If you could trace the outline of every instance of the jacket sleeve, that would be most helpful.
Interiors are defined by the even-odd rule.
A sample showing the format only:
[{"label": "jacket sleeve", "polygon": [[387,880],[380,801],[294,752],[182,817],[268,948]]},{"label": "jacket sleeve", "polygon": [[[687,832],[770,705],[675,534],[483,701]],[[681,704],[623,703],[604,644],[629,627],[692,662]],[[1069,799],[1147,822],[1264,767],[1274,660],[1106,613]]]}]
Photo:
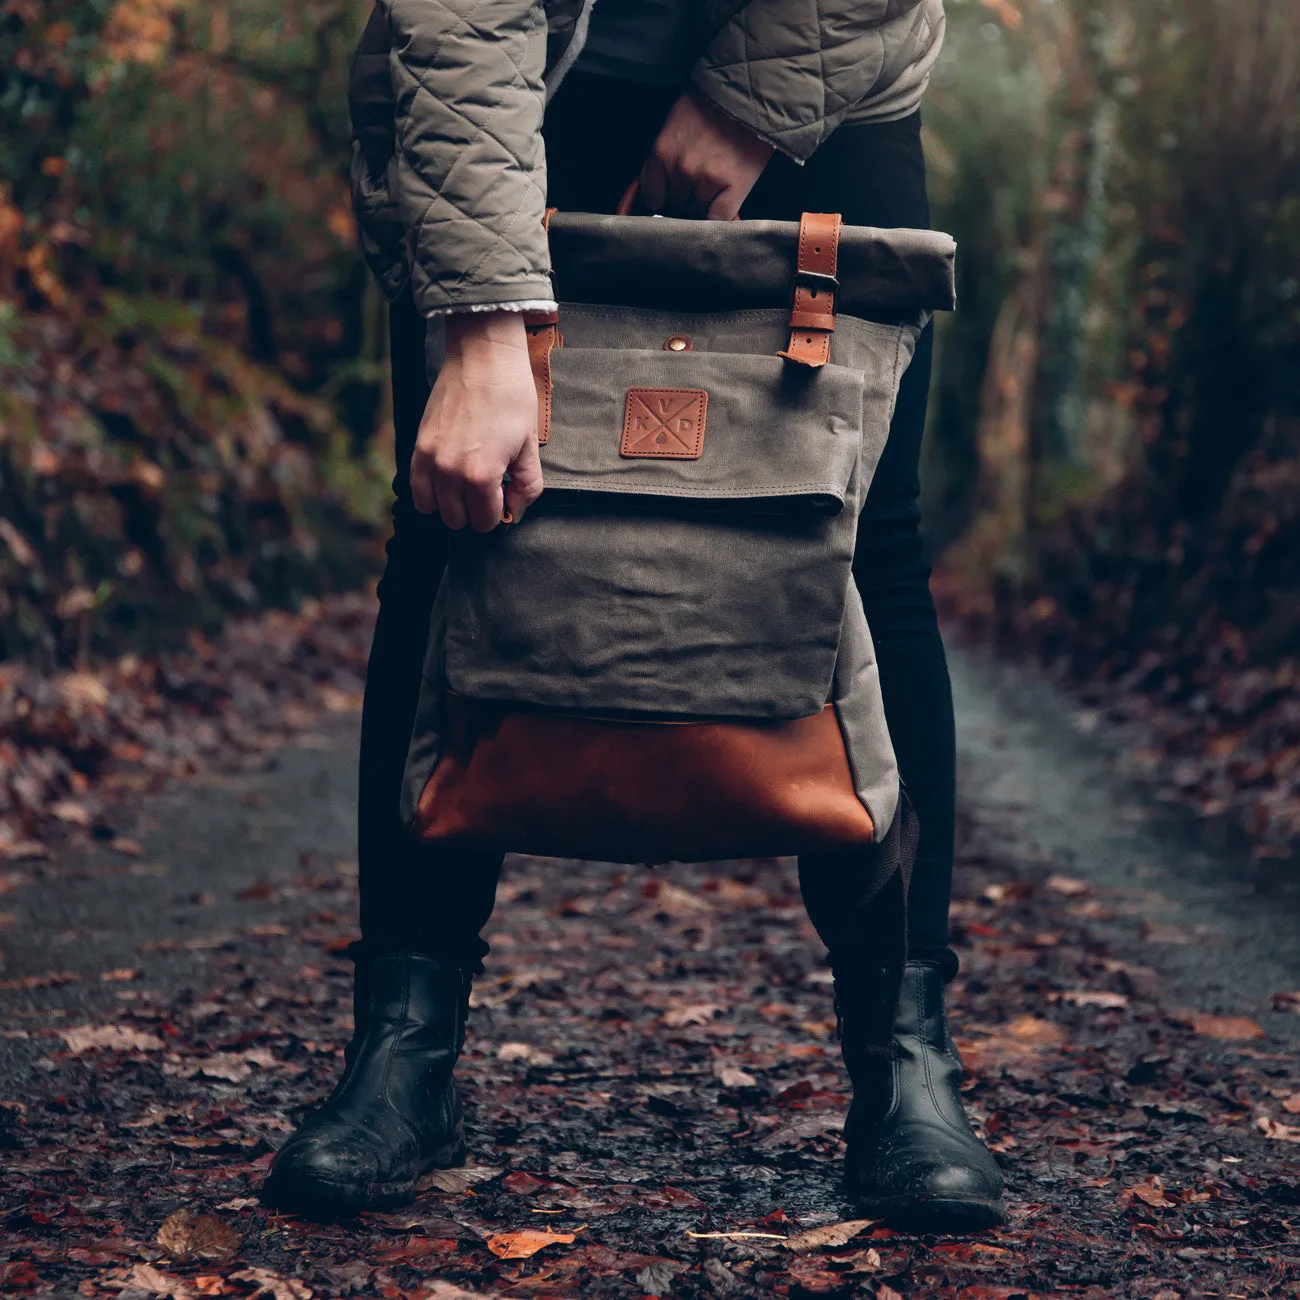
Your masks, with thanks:
[{"label": "jacket sleeve", "polygon": [[696,90],[732,118],[799,163],[806,161],[852,110],[855,120],[870,120],[874,106],[881,121],[905,116],[918,106],[945,30],[943,0],[748,0],[712,36],[693,68],[691,79]]},{"label": "jacket sleeve", "polygon": [[403,228],[415,306],[427,316],[459,311],[544,305],[553,299],[544,218],[546,178],[542,134],[547,26],[542,0],[378,0],[392,37],[391,70],[395,101],[396,147],[388,167],[387,188]]}]

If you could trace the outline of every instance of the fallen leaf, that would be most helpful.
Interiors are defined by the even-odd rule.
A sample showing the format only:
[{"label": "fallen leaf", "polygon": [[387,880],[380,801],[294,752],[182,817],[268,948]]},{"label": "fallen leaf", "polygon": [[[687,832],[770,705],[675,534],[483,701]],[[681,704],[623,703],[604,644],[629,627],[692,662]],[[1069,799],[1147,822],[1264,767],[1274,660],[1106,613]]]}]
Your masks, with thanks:
[{"label": "fallen leaf", "polygon": [[66,823],[84,826],[88,826],[92,819],[91,813],[84,805],[73,800],[60,800],[52,804],[48,809],[49,813],[57,819]]},{"label": "fallen leaf", "polygon": [[1197,1034],[1227,1041],[1248,1041],[1266,1038],[1266,1033],[1256,1021],[1247,1017],[1221,1016],[1197,1012],[1187,1013],[1185,1021]]},{"label": "fallen leaf", "polygon": [[217,1204],[214,1208],[221,1210],[239,1211],[251,1208],[256,1208],[260,1203],[259,1197],[237,1197]]},{"label": "fallen leaf", "polygon": [[1093,1006],[1105,1009],[1119,1009],[1128,1007],[1130,999],[1125,995],[1120,993],[1098,990],[1087,990],[1080,989],[1049,993],[1049,1001],[1067,1003],[1080,1006]]},{"label": "fallen leaf", "polygon": [[136,980],[142,977],[142,971],[137,968],[128,968],[124,967],[103,971],[98,975],[101,982],[124,982]]},{"label": "fallen leaf", "polygon": [[1101,901],[1094,899],[1088,899],[1068,905],[1066,909],[1067,914],[1080,919],[1106,921],[1112,920],[1114,916],[1114,910]]},{"label": "fallen leaf", "polygon": [[1291,1114],[1300,1114],[1300,1093],[1292,1093],[1283,1100],[1282,1104],[1285,1111]]},{"label": "fallen leaf", "polygon": [[287,1278],[261,1268],[250,1267],[230,1274],[230,1280],[248,1282],[257,1287],[246,1300],[258,1300],[262,1297],[270,1297],[270,1300],[309,1300],[313,1293],[311,1289],[296,1278]]},{"label": "fallen leaf", "polygon": [[785,1240],[786,1247],[792,1251],[801,1252],[827,1247],[837,1247],[845,1244],[864,1231],[874,1226],[877,1220],[864,1219],[844,1221],[809,1230],[790,1237]]},{"label": "fallen leaf", "polygon": [[235,1083],[243,1082],[251,1075],[252,1069],[248,1061],[239,1055],[224,1053],[204,1058],[196,1064],[195,1073],[204,1078]]},{"label": "fallen leaf", "polygon": [[226,1221],[212,1214],[196,1214],[182,1208],[168,1216],[158,1230],[156,1241],[174,1260],[185,1263],[197,1261],[212,1263],[226,1263],[235,1258],[243,1239]]},{"label": "fallen leaf", "polygon": [[56,679],[55,688],[64,701],[71,706],[102,708],[108,704],[111,694],[109,686],[102,678],[87,672],[74,672],[63,675]]},{"label": "fallen leaf", "polygon": [[1081,880],[1061,874],[1050,874],[1045,883],[1047,888],[1066,896],[1079,896],[1088,894],[1092,892],[1092,886]]},{"label": "fallen leaf", "polygon": [[1281,1012],[1291,1012],[1300,1014],[1300,991],[1286,991],[1276,993],[1272,996],[1273,1010]]},{"label": "fallen leaf", "polygon": [[421,1184],[445,1193],[460,1194],[476,1183],[487,1181],[500,1175],[502,1170],[498,1168],[482,1167],[465,1167],[435,1171]]},{"label": "fallen leaf", "polygon": [[[15,861],[50,857],[50,851],[45,845],[33,840],[17,840],[6,838],[0,838],[0,859]],[[4,882],[0,879],[0,893],[9,892],[4,887]]]},{"label": "fallen leaf", "polygon": [[1300,1143],[1300,1126],[1288,1125],[1275,1120],[1265,1114],[1260,1114],[1256,1120],[1256,1126],[1268,1139],[1290,1142]]},{"label": "fallen leaf", "polygon": [[1117,1199],[1121,1207],[1128,1207],[1135,1198],[1150,1206],[1163,1209],[1176,1208],[1180,1202],[1169,1197],[1165,1192],[1163,1183],[1159,1176],[1153,1176],[1144,1183],[1138,1184],[1123,1190]]},{"label": "fallen leaf", "polygon": [[485,1243],[490,1252],[501,1259],[526,1259],[553,1244],[571,1244],[575,1239],[575,1232],[560,1233],[534,1229],[524,1229],[490,1236]]},{"label": "fallen leaf", "polygon": [[1054,1046],[1065,1042],[1067,1035],[1055,1022],[1028,1015],[1022,1015],[1009,1022],[1001,1032],[1006,1036],[1020,1042],[1046,1046]]},{"label": "fallen leaf", "polygon": [[157,1051],[163,1048],[163,1041],[154,1035],[123,1026],[108,1025],[104,1026],[83,1026],[59,1031],[74,1056],[89,1051],[102,1049],[124,1051]]},{"label": "fallen leaf", "polygon": [[715,910],[713,904],[706,899],[684,888],[666,881],[657,882],[658,888],[654,896],[654,911],[681,919],[711,913]]},{"label": "fallen leaf", "polygon": [[756,1086],[758,1082],[757,1078],[741,1068],[732,1065],[718,1064],[714,1070],[715,1076],[724,1087],[731,1088],[739,1088]]},{"label": "fallen leaf", "polygon": [[783,1235],[740,1230],[732,1231],[698,1232],[687,1230],[685,1234],[688,1238],[695,1240],[767,1240],[784,1243],[789,1240]]},{"label": "fallen leaf", "polygon": [[497,1050],[497,1058],[505,1062],[521,1062],[544,1067],[554,1064],[554,1055],[530,1044],[519,1042],[508,1042],[500,1045]]},{"label": "fallen leaf", "polygon": [[667,1027],[677,1028],[707,1024],[712,1021],[716,1013],[725,1011],[725,1007],[712,1003],[697,1003],[674,1008],[664,1013],[662,1020]]},{"label": "fallen leaf", "polygon": [[61,971],[16,978],[10,980],[0,981],[0,990],[7,991],[29,990],[58,987],[81,980],[81,975],[70,971]]},{"label": "fallen leaf", "polygon": [[169,1297],[173,1300],[195,1300],[197,1293],[187,1280],[169,1275],[149,1264],[136,1264],[128,1268],[119,1268],[111,1270],[102,1277],[101,1281],[117,1285],[120,1289],[133,1290],[160,1297]]}]

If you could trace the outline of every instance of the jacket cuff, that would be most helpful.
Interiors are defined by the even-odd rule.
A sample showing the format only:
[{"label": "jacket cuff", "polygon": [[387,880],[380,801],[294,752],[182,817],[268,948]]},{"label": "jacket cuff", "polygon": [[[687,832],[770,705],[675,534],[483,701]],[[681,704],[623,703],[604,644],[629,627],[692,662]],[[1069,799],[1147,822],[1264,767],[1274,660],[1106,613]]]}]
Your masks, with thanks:
[{"label": "jacket cuff", "polygon": [[784,156],[801,165],[815,152],[816,144],[802,152],[792,149],[789,142],[783,142],[770,133],[770,124],[755,119],[744,111],[753,104],[744,94],[727,94],[728,87],[705,68],[698,68],[690,74],[689,83],[691,90],[709,105]]},{"label": "jacket cuff", "polygon": [[470,304],[440,307],[424,311],[426,318],[444,317],[459,314],[495,312],[553,312],[558,310],[558,305],[554,300],[546,299],[492,303]]}]

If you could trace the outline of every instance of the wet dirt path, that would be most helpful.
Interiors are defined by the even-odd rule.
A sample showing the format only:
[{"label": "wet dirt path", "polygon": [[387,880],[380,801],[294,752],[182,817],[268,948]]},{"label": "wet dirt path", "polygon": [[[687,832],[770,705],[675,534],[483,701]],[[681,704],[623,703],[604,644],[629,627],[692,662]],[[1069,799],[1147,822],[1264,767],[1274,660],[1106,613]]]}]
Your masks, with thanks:
[{"label": "wet dirt path", "polygon": [[[832,1034],[829,988],[788,861],[644,870],[520,858],[509,863],[461,1071],[470,1110],[471,1169],[439,1178],[412,1209],[324,1226],[264,1213],[253,1198],[272,1149],[334,1075],[350,1016],[345,945],[356,913],[351,837],[354,724],[344,719],[291,748],[150,802],[141,815],[138,859],[105,853],[17,869],[6,874],[0,1096],[4,1286],[31,1294],[139,1296],[536,1296],[961,1295],[967,1300],[1032,1294],[1147,1297],[1292,1295],[1299,1280],[1295,1227],[1300,1223],[1298,1015],[1274,1008],[1273,995],[1298,989],[1296,901],[1284,878],[1201,846],[1195,830],[1124,785],[1114,753],[1047,690],[959,654],[954,662],[966,799],[954,917],[964,968],[952,990],[953,1023],[970,1071],[967,1098],[1004,1165],[1013,1213],[1007,1229],[960,1241],[920,1240],[868,1226],[839,1246],[799,1246],[798,1234],[858,1217],[835,1183],[846,1086]],[[179,1209],[218,1216],[233,1259],[180,1260],[154,1242],[161,1223]],[[529,1258],[511,1260],[505,1235],[522,1230],[553,1238]]]}]

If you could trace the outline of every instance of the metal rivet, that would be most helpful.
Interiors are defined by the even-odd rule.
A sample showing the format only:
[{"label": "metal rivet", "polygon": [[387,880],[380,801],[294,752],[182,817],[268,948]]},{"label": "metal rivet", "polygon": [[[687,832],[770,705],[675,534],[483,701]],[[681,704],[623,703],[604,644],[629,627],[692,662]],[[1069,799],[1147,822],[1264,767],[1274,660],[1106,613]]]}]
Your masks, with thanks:
[{"label": "metal rivet", "polygon": [[685,336],[675,335],[668,338],[663,345],[664,349],[676,352],[683,352],[691,349],[691,340]]}]

